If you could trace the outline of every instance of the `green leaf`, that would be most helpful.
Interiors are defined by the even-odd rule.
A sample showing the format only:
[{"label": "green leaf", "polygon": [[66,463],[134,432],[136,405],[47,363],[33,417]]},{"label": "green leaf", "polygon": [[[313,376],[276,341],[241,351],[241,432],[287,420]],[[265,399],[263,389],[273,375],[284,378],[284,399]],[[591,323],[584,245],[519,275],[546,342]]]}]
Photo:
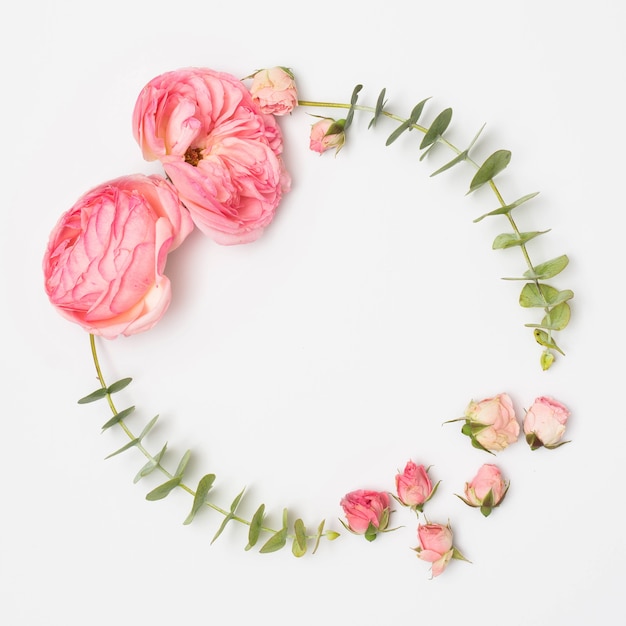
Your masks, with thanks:
[{"label": "green leaf", "polygon": [[468,193],[472,192],[486,183],[490,181],[499,173],[507,167],[511,159],[511,152],[507,150],[498,150],[488,157],[478,170],[471,181]]},{"label": "green leaf", "polygon": [[386,90],[387,89],[383,88],[379,95],[376,105],[374,115],[369,124],[368,129],[375,125],[383,110],[386,103],[385,99]]},{"label": "green leaf", "polygon": [[140,438],[135,438],[114,452],[106,456],[105,459],[106,460],[115,456],[133,447],[137,446],[140,442]]},{"label": "green leaf", "polygon": [[562,255],[534,267],[534,273],[531,269],[524,273],[524,277],[528,279],[536,279],[543,280],[551,278],[557,275],[567,267],[569,260],[567,255]]},{"label": "green leaf", "polygon": [[364,86],[359,84],[354,89],[351,98],[351,106],[346,117],[344,127],[344,132],[351,125],[354,114],[354,106],[358,99],[358,94]]},{"label": "green leaf", "polygon": [[149,460],[141,469],[134,478],[133,483],[137,483],[140,479],[148,475],[154,471],[159,465],[162,458],[166,451],[167,447],[167,442],[158,454]]},{"label": "green leaf", "polygon": [[410,129],[412,125],[410,120],[406,120],[400,124],[391,134],[388,138],[385,145],[387,146],[391,145],[395,141],[396,141],[401,134]]},{"label": "green leaf", "polygon": [[517,233],[504,233],[497,236],[494,240],[491,248],[495,250],[500,249],[505,249],[526,244],[529,241],[540,235],[547,233],[550,229],[543,231],[536,231]]},{"label": "green leaf", "polygon": [[132,382],[132,378],[128,377],[129,378],[124,378],[119,380],[108,386],[107,391],[110,395],[118,392],[125,388]]},{"label": "green leaf", "polygon": [[314,547],[312,553],[313,554],[315,554],[318,548],[325,524],[325,520],[322,520],[318,527],[316,535]]},{"label": "green leaf", "polygon": [[418,103],[412,110],[408,120],[411,125],[416,125],[420,117],[426,103],[430,98],[426,98]]},{"label": "green leaf", "polygon": [[127,417],[135,410],[135,406],[131,406],[124,410],[115,414],[113,417],[102,426],[102,431],[104,431]]},{"label": "green leaf", "polygon": [[528,283],[524,285],[520,297],[519,302],[522,307],[551,307],[573,298],[575,294],[570,290],[564,290],[560,291],[551,286],[544,283],[539,283],[539,287],[534,283]]},{"label": "green leaf", "polygon": [[255,513],[250,523],[248,535],[248,543],[245,550],[251,549],[257,542],[261,531],[264,518],[265,514],[265,505],[261,504]]},{"label": "green leaf", "polygon": [[535,328],[541,328],[547,330],[563,330],[569,323],[571,315],[571,310],[567,302],[561,302],[561,303],[553,307],[544,317],[541,324],[527,324],[524,326]]},{"label": "green leaf", "polygon": [[175,473],[175,476],[182,477],[189,461],[190,460],[191,452],[190,450],[187,450],[181,459]]},{"label": "green leaf", "polygon": [[502,206],[475,219],[474,223],[480,222],[482,220],[486,217],[491,216],[507,214],[511,212],[515,208],[526,202],[531,199],[537,196],[539,192],[534,192],[526,195],[512,203]]},{"label": "green leaf", "polygon": [[292,552],[294,556],[299,557],[303,556],[306,552],[307,548],[307,543],[305,526],[301,518],[297,518],[294,524],[294,537],[292,547]]},{"label": "green leaf", "polygon": [[450,161],[431,174],[430,177],[433,177],[447,170],[461,162],[467,159],[468,155],[468,151],[463,151]]},{"label": "green leaf", "polygon": [[155,501],[160,500],[164,498],[174,489],[181,483],[181,477],[173,477],[164,483],[160,485],[151,491],[146,495],[146,500],[151,501]]},{"label": "green leaf", "polygon": [[139,437],[139,440],[143,440],[143,439],[152,429],[156,423],[159,417],[159,415],[157,415],[151,419],[149,423],[145,426],[141,433]]},{"label": "green leaf", "polygon": [[89,394],[78,400],[78,404],[85,404],[89,403],[105,398],[107,394],[107,388],[99,388]]},{"label": "green leaf", "polygon": [[282,528],[269,538],[265,544],[261,548],[259,552],[262,553],[269,553],[277,551],[281,549],[286,545],[287,535],[287,528]]},{"label": "green leaf", "polygon": [[559,352],[560,354],[565,355],[565,354],[554,341],[546,331],[539,329],[534,329],[534,336],[537,343],[547,348],[553,349]]},{"label": "green leaf", "polygon": [[430,127],[425,134],[420,145],[420,149],[423,149],[435,143],[448,127],[452,117],[452,108],[447,108],[440,113],[433,121]]},{"label": "green leaf", "polygon": [[207,474],[201,478],[196,489],[191,511],[183,523],[185,526],[191,523],[197,513],[207,501],[208,494],[213,485],[216,477],[215,474]]},{"label": "green leaf", "polygon": [[245,489],[245,487],[235,498],[231,504],[230,509],[230,514],[226,515],[220,526],[218,530],[212,539],[211,543],[212,545],[221,534],[228,523],[235,517],[235,513],[238,506],[243,496]]}]

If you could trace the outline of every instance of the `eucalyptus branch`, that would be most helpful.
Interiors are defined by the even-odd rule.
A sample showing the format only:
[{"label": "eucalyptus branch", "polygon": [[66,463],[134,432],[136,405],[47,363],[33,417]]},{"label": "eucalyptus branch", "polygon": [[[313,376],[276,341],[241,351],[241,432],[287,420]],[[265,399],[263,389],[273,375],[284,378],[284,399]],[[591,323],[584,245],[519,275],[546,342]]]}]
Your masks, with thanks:
[{"label": "eucalyptus branch", "polygon": [[307,534],[302,520],[298,519],[294,522],[293,533],[288,532],[288,509],[283,509],[283,523],[281,529],[277,530],[264,525],[265,505],[261,505],[250,520],[236,514],[236,510],[244,494],[244,489],[236,496],[228,511],[208,499],[207,495],[215,479],[215,474],[208,474],[203,477],[195,490],[183,482],[183,475],[190,457],[190,451],[186,452],[173,474],[160,463],[166,451],[166,444],[156,456],[149,452],[142,442],[157,421],[158,416],[154,417],[144,428],[139,436],[135,436],[124,420],[134,411],[134,406],[121,411],[117,410],[112,396],[129,385],[132,379],[124,378],[110,385],[106,383],[100,364],[94,335],[90,334],[90,349],[100,387],[79,400],[79,404],[85,404],[105,398],[113,417],[104,424],[103,431],[116,424],[122,429],[129,439],[128,443],[106,457],[110,458],[133,447],[140,451],[147,461],[135,478],[135,482],[157,470],[168,480],[145,495],[147,500],[154,501],[162,499],[177,488],[189,493],[194,499],[191,511],[183,523],[189,524],[201,508],[205,506],[223,515],[223,520],[211,543],[216,540],[230,521],[234,521],[249,527],[247,551],[254,546],[262,532],[271,535],[260,549],[261,553],[273,552],[284,547],[289,539],[292,543],[292,551],[295,556],[303,556],[307,550],[307,541],[314,540],[314,554],[322,537],[333,540],[340,535],[334,531],[324,531],[324,521],[321,522],[315,535]]},{"label": "eucalyptus branch", "polygon": [[487,183],[499,203],[498,208],[473,220],[477,222],[489,216],[502,215],[506,217],[513,232],[498,235],[492,245],[492,249],[503,249],[516,246],[520,248],[527,269],[521,277],[505,279],[526,281],[519,298],[520,306],[542,309],[544,316],[540,324],[525,324],[533,329],[536,342],[543,347],[540,363],[544,370],[549,369],[555,359],[554,351],[564,354],[554,339],[553,332],[564,329],[569,322],[570,310],[568,302],[574,295],[571,290],[560,291],[541,281],[556,276],[568,265],[568,257],[563,255],[537,265],[532,261],[526,243],[548,231],[521,232],[512,216],[512,211],[522,204],[535,197],[537,193],[528,194],[512,203],[507,203],[493,179],[508,165],[512,154],[507,150],[497,150],[480,165],[469,154],[482,130],[477,133],[467,149],[462,150],[443,136],[452,118],[452,109],[444,109],[428,127],[417,123],[427,100],[422,101],[416,105],[408,118],[397,115],[384,108],[385,88],[380,92],[376,107],[356,104],[358,94],[362,86],[358,85],[355,89],[350,103],[327,102],[299,100],[298,104],[303,107],[348,109],[346,120],[339,120],[339,127],[346,131],[348,124],[342,126],[341,122],[350,121],[354,111],[373,113],[373,117],[368,128],[374,125],[381,115],[400,124],[389,137],[386,145],[391,145],[403,132],[417,130],[424,135],[420,148],[424,150],[420,160],[437,144],[443,145],[455,153],[456,157],[430,175],[435,176],[464,161],[475,170],[468,193]]}]

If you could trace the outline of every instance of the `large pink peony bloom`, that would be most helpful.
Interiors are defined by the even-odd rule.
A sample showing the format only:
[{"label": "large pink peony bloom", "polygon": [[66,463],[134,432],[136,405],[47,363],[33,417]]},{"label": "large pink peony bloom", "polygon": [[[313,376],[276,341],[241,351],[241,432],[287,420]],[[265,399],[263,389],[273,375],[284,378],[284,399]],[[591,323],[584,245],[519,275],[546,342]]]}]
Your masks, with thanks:
[{"label": "large pink peony bloom", "polygon": [[199,229],[221,244],[247,243],[257,239],[273,218],[283,193],[289,190],[290,179],[282,163],[282,135],[274,117],[262,113],[241,81],[231,75],[203,68],[187,68],[162,74],[149,82],[140,93],[133,112],[133,132],[145,159],[160,161]]},{"label": "large pink peony bloom", "polygon": [[70,210],[63,214],[51,233],[43,262],[46,291],[51,302],[64,317],[80,325],[88,332],[111,339],[121,334],[128,335],[148,330],[162,317],[171,300],[171,289],[169,279],[163,275],[167,254],[181,243],[194,227],[188,213],[182,206],[174,188],[164,178],[157,176],[131,175],[119,178],[100,185],[83,195]]}]

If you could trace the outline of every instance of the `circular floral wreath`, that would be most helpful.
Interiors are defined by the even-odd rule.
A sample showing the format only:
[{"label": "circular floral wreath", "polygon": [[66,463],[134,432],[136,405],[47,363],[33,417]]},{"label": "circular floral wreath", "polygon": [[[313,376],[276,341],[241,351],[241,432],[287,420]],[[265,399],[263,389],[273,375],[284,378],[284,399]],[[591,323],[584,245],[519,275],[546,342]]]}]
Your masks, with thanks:
[{"label": "circular floral wreath", "polygon": [[[356,85],[348,103],[306,101],[299,99],[293,72],[284,66],[256,71],[242,79],[206,68],[186,68],[158,75],[140,91],[133,113],[133,133],[146,161],[160,161],[166,176],[134,174],[108,181],[86,192],[59,220],[51,232],[43,263],[46,292],[53,306],[66,318],[87,330],[99,386],[78,403],[106,400],[112,416],[102,430],[118,425],[127,435],[129,441],[107,458],[135,447],[148,460],[135,477],[135,482],[157,470],[166,480],[145,496],[150,501],[163,499],[176,488],[191,494],[192,504],[184,523],[189,524],[204,506],[223,516],[213,542],[231,521],[248,526],[248,550],[259,544],[261,553],[276,552],[289,544],[295,557],[316,551],[322,539],[335,540],[341,533],[326,529],[324,520],[311,532],[300,518],[292,522],[284,508],[280,529],[268,527],[263,503],[249,520],[237,512],[244,493],[240,492],[227,508],[214,503],[210,497],[216,474],[205,474],[193,489],[183,481],[190,454],[185,452],[174,471],[165,468],[166,445],[156,454],[147,450],[143,441],[156,423],[156,416],[136,435],[126,423],[135,406],[118,410],[112,397],[132,381],[127,377],[108,385],[100,367],[95,336],[107,339],[147,331],[161,319],[171,300],[170,282],[164,273],[168,253],[181,245],[195,227],[219,244],[232,245],[255,241],[271,222],[283,195],[290,190],[290,177],[284,162],[282,136],[277,117],[286,116],[297,106],[347,111],[342,119],[316,115],[310,131],[310,149],[316,152],[340,151],[346,141],[355,112],[371,114],[369,129],[383,116],[398,124],[386,140],[387,147],[407,131],[419,133],[422,160],[437,143],[446,146],[455,156],[432,173],[436,176],[464,162],[472,168],[468,194],[487,184],[493,192],[499,206],[474,220],[503,215],[511,229],[493,239],[492,249],[519,248],[526,266],[521,276],[510,279],[523,281],[519,305],[541,311],[541,321],[528,324],[542,350],[539,364],[546,371],[562,352],[554,337],[569,324],[571,290],[560,290],[546,283],[568,266],[566,254],[534,265],[525,244],[548,231],[520,232],[513,218],[513,210],[537,196],[535,192],[506,203],[493,179],[510,164],[511,151],[498,149],[480,164],[470,156],[482,129],[462,151],[444,136],[452,119],[452,108],[443,109],[427,126],[420,121],[428,100],[421,100],[406,118],[387,111],[384,88],[373,107],[357,104],[362,85]],[[395,475],[395,492],[356,489],[339,500],[345,518],[339,521],[348,532],[372,541],[381,533],[391,531],[392,501],[418,515],[416,556],[430,564],[433,577],[443,572],[452,559],[467,560],[454,544],[451,525],[428,521],[423,510],[437,490],[426,467],[411,460]],[[570,410],[556,399],[540,395],[531,403],[520,424],[509,395],[502,393],[467,404],[460,428],[475,447],[493,455],[518,440],[521,428],[531,450],[561,447]],[[497,465],[485,462],[458,497],[487,516],[502,502],[510,486]]]}]

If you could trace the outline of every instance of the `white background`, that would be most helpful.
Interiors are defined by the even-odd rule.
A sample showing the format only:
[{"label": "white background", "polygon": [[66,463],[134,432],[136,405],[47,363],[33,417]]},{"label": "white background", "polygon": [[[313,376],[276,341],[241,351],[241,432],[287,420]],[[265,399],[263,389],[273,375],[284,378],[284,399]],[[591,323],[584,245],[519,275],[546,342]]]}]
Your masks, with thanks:
[{"label": "white background", "polygon": [[[3,306],[0,557],[0,623],[10,625],[245,623],[301,624],[466,623],[487,625],[623,623],[624,539],[623,278],[624,6],[619,1],[506,3],[491,1],[352,3],[130,1],[39,1],[4,8],[0,37],[3,201],[1,234]],[[372,542],[347,534],[298,560],[287,550],[268,555],[245,551],[246,529],[233,524],[210,546],[221,517],[207,510],[184,527],[191,500],[183,491],[155,504],[143,498],[158,477],[132,484],[143,459],[134,449],[105,462],[104,457],[125,443],[121,430],[99,431],[108,416],[105,404],[80,406],[75,401],[97,386],[86,333],[58,316],[44,296],[41,260],[52,225],[84,191],[122,174],[160,172],[159,165],[144,163],[130,131],[133,102],[146,81],[163,72],[195,64],[244,76],[261,67],[285,65],[294,69],[302,99],[346,102],[357,82],[364,85],[359,101],[371,105],[386,86],[389,109],[404,116],[426,96],[425,123],[449,105],[454,111],[449,138],[464,148],[484,122],[486,127],[474,156],[480,161],[499,148],[512,150],[511,166],[496,181],[508,202],[537,190],[541,195],[516,212],[521,230],[553,230],[528,246],[536,263],[566,253],[571,265],[552,284],[575,291],[571,324],[557,337],[567,355],[543,373],[529,324],[539,319],[516,303],[521,283],[499,280],[525,270],[519,250],[491,251],[492,238],[508,228],[503,217],[472,224],[472,219],[498,206],[488,188],[466,196],[472,169],[464,166],[432,179],[428,175],[453,155],[441,147],[420,162],[419,137],[408,135],[389,148],[383,145],[394,124],[384,121],[368,132],[369,115],[357,115],[346,148],[336,157],[308,151],[309,114],[330,112],[302,108],[281,121],[293,187],[263,238],[250,246],[222,248],[196,232],[167,261],[175,295],[170,309],[154,331],[98,345],[107,380],[132,375],[134,383],[118,397],[119,407],[138,406],[129,424],[136,432],[157,413],[161,419],[145,443],[155,452],[168,440],[172,471],[185,450],[193,450],[187,481],[193,485],[206,471],[218,474],[213,500],[225,508],[245,485],[241,514],[250,516],[263,501],[276,528],[284,507],[313,529],[321,521],[341,532],[339,498],[355,488],[393,490],[394,474],[410,459],[429,465],[441,488],[425,510],[430,520],[451,523],[456,545],[473,563],[454,561],[442,576],[431,580],[428,564],[415,558],[416,520],[405,510],[395,510],[391,525],[402,527]],[[530,451],[523,440],[494,457],[473,448],[450,420],[461,416],[468,401],[507,391],[521,417],[536,396],[550,395],[570,406],[569,443],[556,451]],[[506,501],[487,519],[455,497],[482,463],[496,462],[512,484]]]}]

